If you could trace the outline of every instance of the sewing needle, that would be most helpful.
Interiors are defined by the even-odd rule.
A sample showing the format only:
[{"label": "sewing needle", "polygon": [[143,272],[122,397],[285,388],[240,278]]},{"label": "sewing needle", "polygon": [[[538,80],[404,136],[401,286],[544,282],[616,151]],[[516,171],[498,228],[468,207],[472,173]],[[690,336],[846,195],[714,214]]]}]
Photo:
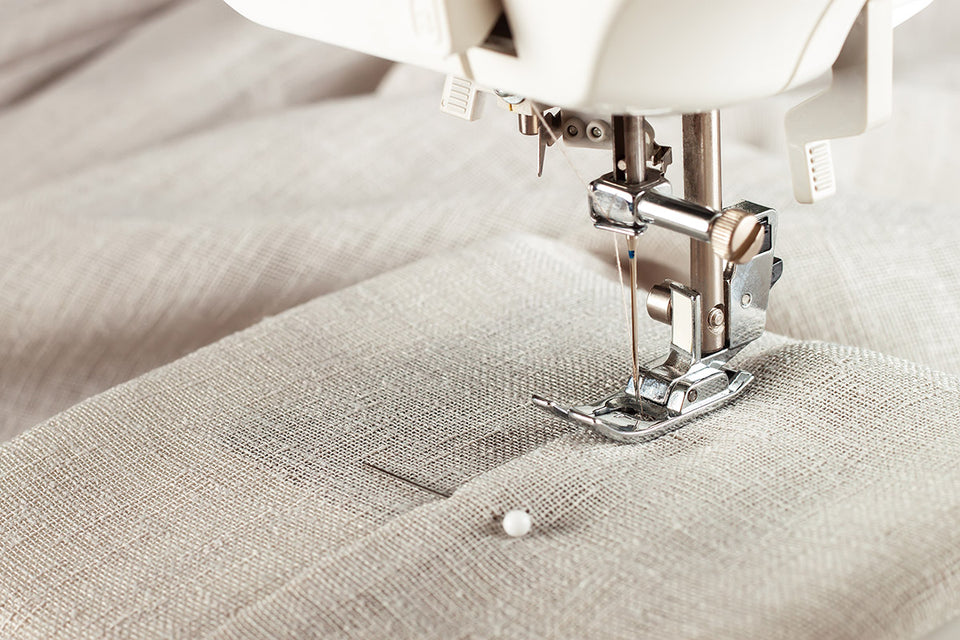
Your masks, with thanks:
[{"label": "sewing needle", "polygon": [[638,236],[627,236],[628,257],[630,268],[630,319],[632,372],[634,384],[634,392],[638,400],[640,396],[639,387],[639,363],[638,344],[639,340],[638,303],[637,297],[638,291],[638,272],[636,252]]}]

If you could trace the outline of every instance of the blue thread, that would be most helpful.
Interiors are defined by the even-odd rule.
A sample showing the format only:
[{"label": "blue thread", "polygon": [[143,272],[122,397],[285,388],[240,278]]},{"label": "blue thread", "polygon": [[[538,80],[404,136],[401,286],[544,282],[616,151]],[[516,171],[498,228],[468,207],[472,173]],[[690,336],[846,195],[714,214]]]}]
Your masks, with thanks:
[{"label": "blue thread", "polygon": [[630,259],[634,259],[635,255],[635,253],[633,250],[629,250],[628,253],[629,260]]}]

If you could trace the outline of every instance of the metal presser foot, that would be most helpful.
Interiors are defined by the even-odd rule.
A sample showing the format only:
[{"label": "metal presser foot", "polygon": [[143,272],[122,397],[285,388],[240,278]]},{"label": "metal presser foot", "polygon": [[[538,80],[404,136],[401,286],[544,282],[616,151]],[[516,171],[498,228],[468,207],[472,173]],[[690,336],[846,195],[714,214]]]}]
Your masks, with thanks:
[{"label": "metal presser foot", "polygon": [[649,225],[659,226],[691,237],[691,286],[669,280],[651,289],[646,306],[651,318],[671,325],[671,343],[666,357],[642,367],[637,362],[636,257],[631,250],[631,293],[634,372],[623,389],[595,403],[568,405],[534,395],[534,404],[562,418],[589,427],[603,435],[619,441],[634,442],[650,440],[679,427],[686,420],[723,405],[738,396],[754,380],[751,373],[726,366],[728,362],[747,345],[763,335],[770,289],[782,273],[782,262],[774,256],[778,217],[774,210],[745,201],[723,210],[720,205],[719,122],[716,112],[684,116],[685,199],[670,197],[670,186],[663,174],[667,163],[654,164],[657,158],[670,157],[653,140],[653,129],[639,116],[614,116],[612,126],[615,170],[590,184],[591,213],[597,228],[627,235],[630,248]]}]

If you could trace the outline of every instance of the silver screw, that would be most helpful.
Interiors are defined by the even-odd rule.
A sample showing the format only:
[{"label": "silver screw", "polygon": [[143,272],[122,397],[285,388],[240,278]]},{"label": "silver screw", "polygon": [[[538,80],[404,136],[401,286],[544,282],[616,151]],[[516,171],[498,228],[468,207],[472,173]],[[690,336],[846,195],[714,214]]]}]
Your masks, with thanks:
[{"label": "silver screw", "polygon": [[743,309],[749,307],[752,301],[752,297],[750,293],[744,293],[742,297],[740,302]]},{"label": "silver screw", "polygon": [[572,137],[576,137],[579,133],[579,132],[578,128],[573,125],[569,125],[567,128],[567,134]]},{"label": "silver screw", "polygon": [[692,403],[696,401],[698,397],[698,393],[696,389],[690,389],[687,394],[687,400]]},{"label": "silver screw", "polygon": [[723,326],[724,321],[724,314],[722,309],[718,306],[713,308],[709,313],[707,319],[710,326],[715,328]]}]

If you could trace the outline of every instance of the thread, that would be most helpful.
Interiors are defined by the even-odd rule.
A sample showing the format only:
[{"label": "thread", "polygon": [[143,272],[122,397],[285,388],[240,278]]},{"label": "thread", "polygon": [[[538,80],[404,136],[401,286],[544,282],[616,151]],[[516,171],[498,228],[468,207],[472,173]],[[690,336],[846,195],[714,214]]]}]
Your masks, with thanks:
[{"label": "thread", "polygon": [[[631,346],[631,368],[633,372],[635,387],[638,387],[637,377],[639,372],[636,329],[636,314],[631,312],[631,306],[635,307],[636,283],[636,263],[632,262],[632,283],[631,299],[635,304],[628,303],[627,288],[624,280],[618,241],[617,238],[619,234],[613,233],[614,254],[621,293],[621,297],[624,309],[625,325]],[[547,122],[541,110],[536,103],[531,101],[532,111],[539,121],[541,128],[547,132],[561,153],[566,162],[586,190],[589,198],[592,198],[588,182],[584,176],[577,168],[567,150],[566,145],[562,138],[557,137]],[[632,261],[635,257],[635,250],[629,248],[630,240],[627,239],[629,254]],[[635,391],[639,394],[639,388]],[[634,236],[634,246],[636,241]]]}]

